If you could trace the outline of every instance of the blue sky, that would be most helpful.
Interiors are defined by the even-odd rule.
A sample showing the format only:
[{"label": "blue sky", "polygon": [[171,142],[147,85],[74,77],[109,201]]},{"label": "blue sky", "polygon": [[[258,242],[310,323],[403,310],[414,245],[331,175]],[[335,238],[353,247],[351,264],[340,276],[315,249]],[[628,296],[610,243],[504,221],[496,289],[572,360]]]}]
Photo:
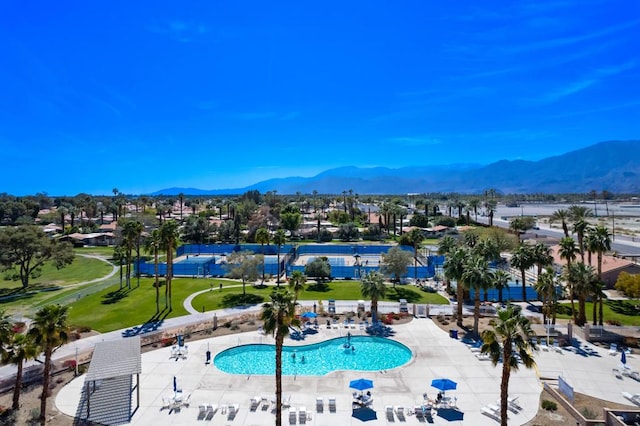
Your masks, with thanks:
[{"label": "blue sky", "polygon": [[240,187],[273,177],[310,176],[329,168],[349,165],[394,167],[458,163],[488,163],[502,159],[537,159],[570,151],[604,140],[640,138],[640,2],[633,0],[555,0],[426,2],[422,1],[210,1],[182,2],[13,2],[4,5],[0,20],[0,143],[4,177],[0,191],[18,195],[46,192],[51,195],[108,194],[115,187],[126,193],[143,193],[174,186],[207,189]]}]

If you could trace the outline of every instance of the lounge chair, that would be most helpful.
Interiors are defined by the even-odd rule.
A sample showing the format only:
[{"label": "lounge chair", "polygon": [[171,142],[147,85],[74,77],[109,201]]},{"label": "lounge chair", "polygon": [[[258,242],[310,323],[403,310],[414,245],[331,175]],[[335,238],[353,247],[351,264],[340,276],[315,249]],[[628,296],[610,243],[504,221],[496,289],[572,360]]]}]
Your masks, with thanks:
[{"label": "lounge chair", "polygon": [[635,405],[636,405],[640,406],[640,394],[631,394],[627,392],[622,392],[623,397],[630,401]]},{"label": "lounge chair", "polygon": [[239,408],[239,404],[232,404],[228,406],[227,419],[230,421],[234,420],[237,414]]},{"label": "lounge chair", "polygon": [[209,404],[207,410],[206,417],[205,415],[205,420],[210,421],[213,417],[218,408],[217,404]]},{"label": "lounge chair", "polygon": [[424,420],[424,413],[422,405],[418,405],[414,406],[414,411],[415,415],[419,422]]},{"label": "lounge chair", "polygon": [[296,424],[297,416],[297,408],[295,407],[289,407],[289,423],[292,424]]},{"label": "lounge chair", "polygon": [[556,339],[553,344],[553,347],[556,352],[561,353],[562,353],[562,350],[560,346],[558,341]]},{"label": "lounge chair", "polygon": [[334,397],[329,397],[328,399],[329,411],[333,413],[337,412],[336,411],[336,398]]},{"label": "lounge chair", "polygon": [[316,410],[318,413],[322,413],[324,410],[324,402],[322,397],[317,397],[316,400]]},{"label": "lounge chair", "polygon": [[307,420],[307,412],[306,408],[307,407],[301,406],[298,412],[299,425],[300,424],[305,424]]},{"label": "lounge chair", "polygon": [[260,405],[261,399],[261,397],[256,396],[252,398],[251,397],[250,407],[250,411],[254,412],[255,411],[257,410],[259,405]]},{"label": "lounge chair", "polygon": [[485,406],[481,408],[481,410],[482,414],[487,416],[499,422],[501,421],[500,415],[498,411],[497,414],[492,408],[488,406]]},{"label": "lounge chair", "polygon": [[394,417],[393,406],[387,405],[385,408],[386,416],[388,421],[392,422],[394,421]]},{"label": "lounge chair", "polygon": [[518,412],[522,410],[522,407],[519,402],[519,397],[517,396],[515,397],[509,397],[507,398],[508,404],[509,407],[514,409],[518,411]]},{"label": "lounge chair", "polygon": [[621,379],[623,378],[622,374],[618,368],[613,368],[612,371],[613,374],[616,378]]},{"label": "lounge chair", "polygon": [[403,406],[399,406],[395,407],[396,416],[397,416],[399,421],[403,422],[406,421],[405,415],[405,411]]},{"label": "lounge chair", "polygon": [[544,339],[542,339],[540,343],[540,347],[541,347],[543,351],[548,351],[549,349],[547,343],[548,342]]}]

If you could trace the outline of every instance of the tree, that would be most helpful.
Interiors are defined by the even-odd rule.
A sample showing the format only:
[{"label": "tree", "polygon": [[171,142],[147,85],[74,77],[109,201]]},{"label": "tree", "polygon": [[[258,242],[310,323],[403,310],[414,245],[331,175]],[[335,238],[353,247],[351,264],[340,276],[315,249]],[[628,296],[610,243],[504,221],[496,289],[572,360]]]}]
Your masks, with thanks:
[{"label": "tree", "polygon": [[131,273],[132,253],[135,248],[138,254],[137,259],[139,263],[139,248],[140,240],[144,227],[142,223],[136,220],[134,221],[126,221],[123,226],[122,233],[122,245],[126,250],[126,280],[127,288],[131,289]]},{"label": "tree", "polygon": [[181,238],[184,242],[195,244],[204,244],[211,239],[212,232],[215,232],[215,226],[212,225],[206,217],[191,215],[186,218],[183,229],[182,228]]},{"label": "tree", "polygon": [[23,370],[24,362],[35,358],[38,354],[38,347],[34,344],[32,336],[28,334],[14,333],[13,332],[5,347],[3,351],[2,361],[6,363],[16,364],[17,368],[16,377],[14,387],[12,410],[19,410],[19,401],[22,384]]},{"label": "tree", "polygon": [[565,237],[569,237],[569,232],[567,222],[569,219],[569,211],[562,209],[560,209],[553,212],[549,219],[549,223],[552,224],[556,222],[560,221]]},{"label": "tree", "polygon": [[263,255],[262,272],[262,283],[264,283],[265,277],[265,273],[264,250],[264,244],[270,244],[270,236],[269,232],[266,228],[262,227],[257,230],[255,238],[256,242],[261,245],[261,251]]},{"label": "tree", "polygon": [[46,421],[46,404],[49,391],[50,376],[51,368],[51,361],[53,352],[68,341],[69,330],[67,324],[67,315],[68,307],[59,305],[50,305],[44,307],[36,313],[28,334],[32,337],[35,344],[40,347],[44,355],[43,384],[39,421],[41,425],[45,425]]},{"label": "tree", "polygon": [[159,229],[160,233],[161,248],[166,252],[166,263],[165,286],[165,306],[171,313],[172,309],[172,289],[173,267],[174,250],[177,248],[177,242],[179,237],[178,224],[175,220],[165,220]]},{"label": "tree", "polygon": [[249,251],[238,251],[240,252],[235,252],[227,256],[227,260],[228,276],[236,279],[240,278],[242,280],[243,296],[246,295],[246,281],[256,281],[259,275],[259,268],[263,261],[263,255],[257,255]]},{"label": "tree", "polygon": [[522,284],[522,293],[523,301],[527,301],[526,290],[526,270],[535,265],[534,261],[531,247],[526,245],[520,245],[512,254],[512,256],[510,260],[510,264],[514,267],[520,270],[521,274]]},{"label": "tree", "polygon": [[537,266],[537,273],[538,277],[541,274],[544,267],[551,266],[553,263],[553,258],[551,253],[551,249],[543,243],[537,243],[532,247],[531,254],[533,263]]},{"label": "tree", "polygon": [[340,224],[338,231],[338,236],[341,240],[345,242],[354,241],[359,238],[359,233],[358,226],[352,222]]},{"label": "tree", "polygon": [[422,242],[424,239],[424,235],[421,230],[417,228],[413,228],[409,233],[409,239],[414,250],[414,279],[417,280],[417,273],[418,255],[418,251]]},{"label": "tree", "polygon": [[300,291],[302,291],[306,282],[305,274],[298,270],[292,272],[291,276],[289,278],[289,289],[293,291],[294,297],[294,301],[298,302],[297,301],[299,296]]},{"label": "tree", "polygon": [[287,289],[276,289],[270,296],[271,302],[263,304],[261,315],[263,322],[263,327],[266,333],[274,335],[276,352],[275,356],[276,404],[276,426],[282,426],[282,421],[281,417],[282,411],[282,354],[284,339],[289,333],[290,326],[299,326],[299,321],[295,318],[296,310],[296,303],[293,295]]},{"label": "tree", "polygon": [[0,263],[3,271],[11,271],[10,277],[14,280],[20,280],[24,289],[29,286],[29,278],[36,278],[40,276],[42,267],[51,260],[57,269],[61,269],[72,263],[75,255],[69,242],[58,242],[49,238],[37,225],[21,225],[16,227],[8,227],[0,230]]},{"label": "tree", "polygon": [[411,253],[396,246],[389,249],[386,254],[381,254],[381,272],[394,277],[393,281],[395,289],[395,283],[400,281],[402,276],[406,275],[408,268],[412,261]]},{"label": "tree", "polygon": [[542,311],[543,315],[543,322],[546,324],[548,318],[551,318],[552,324],[556,324],[556,318],[557,298],[555,274],[552,268],[547,268],[545,271],[538,275],[537,281],[535,285],[535,289],[543,303]]},{"label": "tree", "polygon": [[572,282],[573,293],[578,297],[578,314],[575,323],[579,326],[583,326],[586,322],[586,299],[592,292],[595,284],[598,280],[593,267],[592,267],[581,262],[578,262],[565,266],[565,274],[567,281]]},{"label": "tree", "polygon": [[154,229],[150,234],[145,240],[144,248],[147,253],[151,253],[154,257],[154,285],[156,292],[156,314],[160,312],[159,305],[159,286],[160,288],[158,268],[159,264],[159,252],[162,246],[161,234],[159,229]]},{"label": "tree", "polygon": [[468,253],[467,249],[461,247],[457,247],[447,254],[443,267],[444,273],[447,280],[456,280],[456,286],[457,310],[456,317],[458,326],[462,327],[463,320],[462,316],[463,308],[464,289],[463,276],[465,269]]},{"label": "tree", "polygon": [[309,277],[314,277],[319,281],[331,278],[331,266],[329,261],[326,256],[317,257],[305,266],[305,275]]},{"label": "tree", "polygon": [[500,269],[495,271],[493,275],[493,285],[498,291],[498,301],[501,305],[503,301],[503,290],[508,284],[511,278],[510,274],[503,270]]},{"label": "tree", "polygon": [[[560,240],[559,245],[559,253],[560,258],[566,260],[566,268],[569,269],[572,263],[576,258],[578,251],[576,244],[574,239],[570,237],[565,237]],[[566,276],[569,289],[569,295],[571,302],[571,306],[572,314],[575,323],[576,317],[576,312],[574,304],[574,288],[573,284],[571,280],[571,276]]]},{"label": "tree", "polygon": [[280,257],[281,249],[282,245],[286,244],[286,236],[283,230],[279,228],[276,232],[273,238],[273,242],[277,247],[277,276],[276,283],[279,288],[281,271],[280,268],[281,264],[280,263]]},{"label": "tree", "polygon": [[597,270],[598,282],[594,287],[594,295],[599,306],[599,324],[603,326],[603,298],[604,294],[600,284],[602,281],[602,270],[603,256],[604,252],[611,250],[611,237],[606,227],[599,225],[593,228],[589,228],[587,239],[587,249],[591,252],[597,252]]},{"label": "tree", "polygon": [[461,278],[468,286],[474,290],[474,334],[478,336],[478,331],[480,311],[480,291],[484,288],[490,286],[492,279],[492,274],[489,269],[488,262],[480,256],[473,256],[467,260],[464,271]]},{"label": "tree", "polygon": [[383,275],[376,271],[372,271],[365,274],[361,282],[361,293],[363,297],[371,300],[372,321],[375,323],[377,321],[378,305],[378,301],[384,297],[386,293],[386,288]]},{"label": "tree", "polygon": [[501,426],[507,426],[508,400],[508,388],[511,371],[517,371],[521,362],[527,368],[535,368],[535,361],[531,351],[537,350],[536,345],[530,342],[534,334],[529,320],[511,306],[498,311],[497,323],[490,329],[483,331],[482,335],[483,343],[481,352],[489,355],[494,366],[502,361],[502,373],[500,391],[500,412]]}]

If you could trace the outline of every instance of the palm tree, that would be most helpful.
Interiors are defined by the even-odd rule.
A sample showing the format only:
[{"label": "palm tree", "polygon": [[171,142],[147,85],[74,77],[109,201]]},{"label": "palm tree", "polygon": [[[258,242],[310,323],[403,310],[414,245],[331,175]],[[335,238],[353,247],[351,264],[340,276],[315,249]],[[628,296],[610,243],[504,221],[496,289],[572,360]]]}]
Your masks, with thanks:
[{"label": "palm tree", "polygon": [[302,271],[297,270],[292,272],[291,276],[289,278],[289,288],[293,291],[294,297],[294,301],[298,302],[297,301],[299,296],[300,291],[304,288],[304,284],[306,283],[306,277]]},{"label": "palm tree", "polygon": [[172,302],[171,297],[172,290],[171,286],[173,273],[173,263],[174,251],[176,248],[179,235],[178,230],[178,223],[174,220],[165,220],[160,228],[160,235],[161,247],[166,253],[166,263],[165,286],[165,306],[171,313],[172,309]]},{"label": "palm tree", "polygon": [[386,287],[384,283],[384,278],[382,274],[372,270],[364,275],[361,282],[361,292],[362,296],[371,300],[372,322],[377,322],[378,301],[384,297],[386,293]]},{"label": "palm tree", "polygon": [[535,285],[535,289],[543,303],[542,314],[543,312],[543,321],[546,325],[548,317],[552,319],[552,324],[555,324],[556,318],[557,296],[555,274],[552,268],[547,268],[545,271],[538,275],[537,281]]},{"label": "palm tree", "polygon": [[511,280],[511,275],[507,272],[503,270],[499,269],[494,272],[493,277],[493,281],[494,279],[493,285],[498,291],[498,301],[501,305],[503,301],[503,289],[508,285],[510,278]]},{"label": "palm tree", "polygon": [[41,425],[45,425],[46,421],[46,406],[49,389],[51,365],[51,360],[53,352],[68,341],[68,336],[67,315],[68,307],[59,305],[48,305],[37,312],[28,333],[32,337],[35,344],[40,347],[44,354],[43,385],[39,421]]},{"label": "palm tree", "polygon": [[526,292],[526,270],[533,266],[534,264],[531,247],[526,245],[520,245],[513,253],[509,263],[514,267],[520,270],[521,274],[522,284],[522,293],[523,301],[527,301]]},{"label": "palm tree", "polygon": [[158,270],[159,260],[158,258],[162,243],[160,230],[155,228],[145,240],[144,248],[146,252],[153,254],[154,258],[154,286],[156,290],[156,314],[160,312],[159,305],[159,275]]},{"label": "palm tree", "polygon": [[555,222],[560,221],[562,226],[565,237],[569,237],[569,232],[567,224],[567,220],[569,219],[569,211],[562,209],[560,209],[553,212],[549,219],[549,223],[551,224]]},{"label": "palm tree", "polygon": [[409,234],[409,239],[414,249],[414,279],[417,280],[418,249],[419,249],[421,244],[424,239],[424,236],[421,229],[417,228],[413,228]]},{"label": "palm tree", "polygon": [[481,257],[477,256],[473,256],[466,261],[465,269],[461,278],[474,292],[474,334],[478,336],[478,331],[480,311],[480,293],[482,289],[489,286],[492,278],[487,261]]},{"label": "palm tree", "polygon": [[456,280],[457,284],[456,287],[457,309],[456,317],[458,326],[462,328],[463,320],[462,316],[463,308],[464,288],[463,275],[466,264],[466,259],[469,254],[465,248],[457,247],[447,255],[443,267],[444,273],[447,280]]},{"label": "palm tree", "polygon": [[577,244],[581,259],[581,262],[584,263],[585,261],[584,257],[585,247],[585,234],[589,228],[589,224],[581,219],[576,221],[573,225],[573,230],[576,234],[577,240]]},{"label": "palm tree", "polygon": [[588,295],[592,293],[594,282],[598,280],[593,267],[592,267],[581,262],[577,262],[567,266],[565,270],[566,279],[573,284],[573,290],[578,298],[578,315],[576,319],[576,325],[581,326],[586,323],[586,299]]},{"label": "palm tree", "polygon": [[282,409],[282,354],[284,338],[289,334],[289,326],[299,326],[299,321],[295,318],[296,310],[296,303],[293,295],[286,289],[278,289],[273,291],[270,297],[270,302],[263,304],[261,318],[264,323],[263,327],[265,332],[275,336],[276,360],[276,369],[275,373],[276,379],[276,426],[282,426],[282,421],[281,417]]},{"label": "palm tree", "polygon": [[480,207],[481,203],[481,202],[480,198],[474,198],[476,197],[469,199],[468,204],[469,208],[474,212],[475,218],[475,222],[477,223],[478,208]]},{"label": "palm tree", "polygon": [[126,278],[127,288],[131,289],[131,272],[132,252],[135,247],[137,254],[137,260],[139,263],[139,246],[140,240],[144,227],[142,223],[138,221],[129,221],[124,224],[122,232],[123,239],[122,244],[126,249],[127,262],[126,267]]},{"label": "palm tree", "polygon": [[262,283],[264,283],[265,276],[265,272],[264,249],[264,244],[270,244],[270,237],[269,232],[266,228],[262,227],[257,230],[255,237],[255,241],[261,245],[261,250],[263,254],[262,273]]},{"label": "palm tree", "polygon": [[286,236],[283,230],[279,228],[276,232],[273,238],[274,243],[277,247],[277,276],[276,283],[279,288],[281,271],[280,268],[280,260],[281,246],[286,244]]},{"label": "palm tree", "polygon": [[500,412],[501,426],[507,426],[508,398],[509,381],[511,372],[518,370],[520,361],[527,368],[535,368],[535,362],[531,350],[537,349],[530,339],[534,335],[529,320],[511,306],[504,309],[499,310],[496,324],[490,329],[485,330],[482,334],[483,344],[480,352],[490,355],[494,367],[502,360],[502,374],[500,390]]},{"label": "palm tree", "polygon": [[532,248],[532,258],[533,262],[537,267],[537,277],[542,273],[543,268],[553,265],[552,249],[546,245],[542,243],[536,243]]},{"label": "palm tree", "polygon": [[3,351],[2,362],[14,364],[17,366],[17,370],[14,388],[12,410],[19,410],[19,401],[22,384],[23,368],[24,362],[35,358],[39,353],[36,345],[34,344],[32,336],[28,334],[14,333],[13,334]]},{"label": "palm tree", "polygon": [[589,252],[597,252],[597,265],[598,287],[593,290],[595,290],[594,294],[599,305],[599,324],[603,325],[603,298],[604,294],[600,284],[602,281],[602,273],[603,253],[607,251],[611,250],[611,236],[606,227],[599,225],[588,230],[589,234],[587,240],[588,248]]},{"label": "palm tree", "polygon": [[[565,237],[560,240],[558,253],[561,259],[564,259],[566,262],[566,268],[569,269],[572,263],[576,258],[578,251],[576,244],[574,239],[570,237]],[[571,306],[572,314],[575,323],[576,317],[576,312],[574,302],[574,294],[573,283],[570,276],[566,276],[567,280],[566,281],[569,288],[569,295],[571,302]]]}]

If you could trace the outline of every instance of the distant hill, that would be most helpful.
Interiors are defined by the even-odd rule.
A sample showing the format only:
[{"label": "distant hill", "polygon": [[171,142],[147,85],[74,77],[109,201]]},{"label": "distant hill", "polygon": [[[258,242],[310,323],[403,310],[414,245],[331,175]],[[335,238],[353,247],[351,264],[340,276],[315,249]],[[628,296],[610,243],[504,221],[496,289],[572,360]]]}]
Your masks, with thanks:
[{"label": "distant hill", "polygon": [[382,167],[368,168],[344,167],[327,170],[313,177],[294,177],[266,180],[243,188],[208,190],[189,188],[171,188],[160,190],[151,195],[176,195],[180,193],[195,195],[239,194],[254,189],[262,193],[275,190],[281,194],[310,193],[315,190],[321,193],[340,193],[346,189],[350,189],[359,194],[393,194],[440,192],[480,193],[491,187],[503,193],[574,193],[606,190],[618,193],[640,193],[640,141],[631,141],[610,141],[598,143],[588,147],[537,161],[503,160],[485,166],[475,165],[419,166],[394,169]]}]

